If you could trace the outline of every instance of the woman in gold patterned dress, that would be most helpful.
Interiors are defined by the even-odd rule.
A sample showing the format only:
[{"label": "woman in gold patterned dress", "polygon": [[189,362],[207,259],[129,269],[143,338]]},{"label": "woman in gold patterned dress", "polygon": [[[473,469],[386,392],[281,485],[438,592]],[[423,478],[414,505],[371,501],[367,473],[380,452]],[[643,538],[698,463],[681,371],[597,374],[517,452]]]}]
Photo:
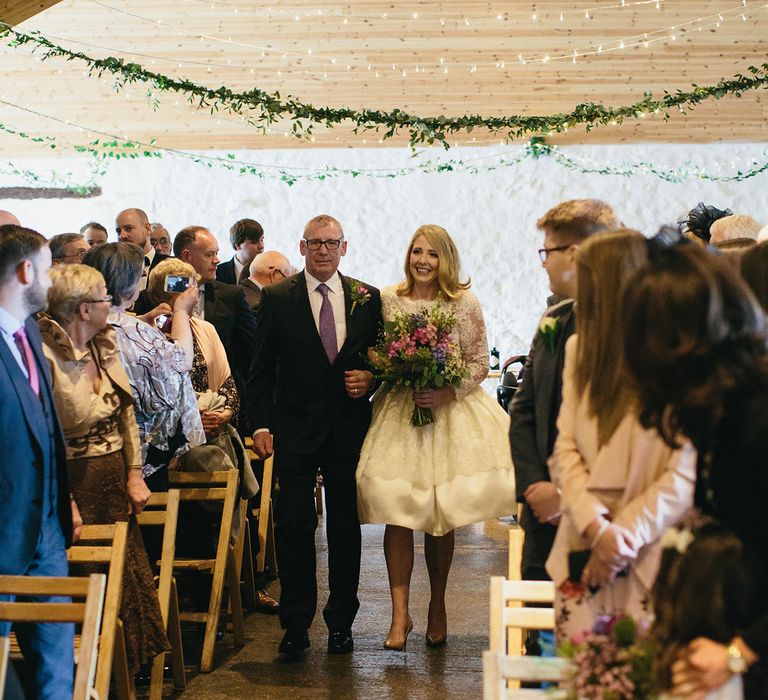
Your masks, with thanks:
[{"label": "woman in gold patterned dress", "polygon": [[133,673],[169,646],[161,616],[152,573],[137,523],[132,514],[141,512],[150,495],[142,476],[141,452],[130,384],[116,352],[114,329],[106,323],[111,303],[102,274],[90,267],[75,264],[58,266],[51,271],[48,314],[40,319],[44,353],[51,367],[55,402],[66,440],[70,487],[85,524],[104,524],[128,520],[129,532],[120,616],[125,630],[129,669]]}]

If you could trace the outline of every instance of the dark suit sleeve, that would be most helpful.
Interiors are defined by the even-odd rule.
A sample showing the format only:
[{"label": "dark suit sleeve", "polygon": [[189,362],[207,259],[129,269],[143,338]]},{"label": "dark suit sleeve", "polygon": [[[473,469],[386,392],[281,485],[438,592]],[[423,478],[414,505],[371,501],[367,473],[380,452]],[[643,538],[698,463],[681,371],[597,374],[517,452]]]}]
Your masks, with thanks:
[{"label": "dark suit sleeve", "polygon": [[516,478],[517,502],[525,502],[523,495],[529,485],[536,482],[550,480],[547,464],[541,460],[537,446],[536,426],[534,366],[537,338],[534,337],[524,368],[522,383],[515,393],[510,408],[511,423],[509,433]]},{"label": "dark suit sleeve", "polygon": [[245,393],[246,409],[245,413],[248,417],[248,433],[261,428],[273,430],[274,396],[278,358],[277,342],[274,326],[274,300],[266,287],[262,292],[261,302],[256,314],[256,329],[252,346],[253,350],[253,359]]},{"label": "dark suit sleeve", "polygon": [[236,292],[236,312],[235,316],[236,322],[232,338],[233,360],[233,371],[242,382],[246,383],[253,356],[253,350],[256,334],[256,317],[247,302],[244,288],[237,286],[232,287]]}]

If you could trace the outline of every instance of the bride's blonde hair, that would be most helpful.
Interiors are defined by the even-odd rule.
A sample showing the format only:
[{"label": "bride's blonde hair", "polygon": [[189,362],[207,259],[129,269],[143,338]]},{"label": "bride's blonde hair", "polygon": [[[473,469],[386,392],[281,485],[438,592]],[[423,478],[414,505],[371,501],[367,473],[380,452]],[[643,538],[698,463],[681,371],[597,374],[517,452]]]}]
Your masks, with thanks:
[{"label": "bride's blonde hair", "polygon": [[439,263],[437,274],[437,278],[440,291],[450,299],[455,299],[471,286],[471,281],[468,277],[466,282],[459,282],[460,266],[460,260],[458,251],[451,237],[445,229],[437,225],[427,224],[419,227],[414,234],[408,246],[404,264],[405,279],[397,288],[396,292],[398,296],[408,296],[413,289],[414,281],[410,266],[410,257],[416,240],[419,236],[423,235],[437,254]]}]

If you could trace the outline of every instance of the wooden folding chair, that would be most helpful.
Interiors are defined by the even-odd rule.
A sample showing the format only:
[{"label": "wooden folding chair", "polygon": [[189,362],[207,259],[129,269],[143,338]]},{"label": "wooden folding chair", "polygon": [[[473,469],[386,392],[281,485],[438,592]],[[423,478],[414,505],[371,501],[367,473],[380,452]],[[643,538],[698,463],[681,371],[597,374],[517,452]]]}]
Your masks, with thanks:
[{"label": "wooden folding chair", "polygon": [[[102,697],[106,700],[106,694],[101,696],[94,684],[97,668],[97,653],[104,600],[106,576],[102,574],[93,574],[88,577],[58,577],[0,576],[0,595],[25,596],[52,595],[83,599],[83,602],[48,602],[0,601],[0,620],[15,622],[68,622],[81,624],[74,685],[73,700],[86,700]],[[9,645],[9,638],[3,638],[1,653],[4,659],[0,689],[1,695],[5,686],[5,674]]]},{"label": "wooden folding chair", "polygon": [[[143,511],[136,517],[140,527],[163,527],[162,551],[159,563],[159,576],[155,577],[161,613],[172,648],[170,653],[175,689],[182,689],[186,688],[186,677],[182,644],[178,598],[175,579],[173,575],[180,496],[179,489],[172,489],[167,492],[153,492]],[[161,652],[153,659],[149,696],[151,700],[159,700],[162,696],[164,667],[166,654]]]},{"label": "wooden folding chair", "polygon": [[237,506],[238,492],[238,470],[210,472],[169,472],[170,484],[179,488],[181,502],[217,502],[222,504],[221,522],[215,559],[174,559],[174,569],[187,571],[208,572],[212,573],[212,584],[208,610],[204,612],[180,612],[181,620],[205,624],[205,631],[200,670],[207,673],[212,670],[217,627],[220,615],[224,586],[228,589],[235,646],[241,646],[245,644],[244,625],[238,568],[234,547],[230,542],[233,515]]},{"label": "wooden folding chair", "polygon": [[123,626],[119,614],[121,606],[128,531],[128,522],[118,522],[113,524],[99,525],[83,525],[78,542],[67,550],[67,557],[70,564],[99,564],[108,566],[107,582],[99,645],[99,654],[96,673],[95,686],[100,698],[108,698],[111,673],[115,674],[115,689],[119,700],[133,700],[136,696],[134,681],[128,670],[127,652]]},{"label": "wooden folding chair", "polygon": [[[263,474],[259,492],[260,502],[259,508],[252,510],[251,514],[257,518],[258,522],[257,534],[259,549],[256,559],[254,570],[256,574],[263,574],[269,569],[272,578],[277,578],[277,569],[276,552],[274,536],[274,524],[272,508],[273,476],[274,455],[270,455],[263,463]],[[258,458],[252,450],[252,440],[249,436],[245,441],[248,456],[251,460]]]},{"label": "wooden folding chair", "polygon": [[554,630],[555,619],[553,607],[527,607],[524,603],[554,603],[554,584],[550,581],[534,581],[506,580],[502,577],[492,577],[490,589],[490,651],[516,656],[523,653],[523,630],[533,629],[538,630]]},{"label": "wooden folding chair", "polygon": [[486,650],[483,654],[483,700],[543,700],[547,698],[554,700],[565,697],[565,692],[551,688],[543,689],[524,689],[517,687],[506,687],[511,682],[518,686],[521,681],[544,682],[558,682],[562,680],[568,664],[567,659],[555,657],[507,656],[500,652]]},{"label": "wooden folding chair", "polygon": [[10,642],[8,637],[2,636],[4,637],[0,637],[0,695],[4,692],[5,687],[9,653]]}]

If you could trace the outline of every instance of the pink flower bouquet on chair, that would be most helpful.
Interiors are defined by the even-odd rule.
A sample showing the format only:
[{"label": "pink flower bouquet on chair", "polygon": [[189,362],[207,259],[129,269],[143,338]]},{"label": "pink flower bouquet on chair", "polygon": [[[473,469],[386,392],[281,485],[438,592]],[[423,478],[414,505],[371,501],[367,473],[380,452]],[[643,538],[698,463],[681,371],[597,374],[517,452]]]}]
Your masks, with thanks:
[{"label": "pink flower bouquet on chair", "polygon": [[[455,312],[451,309],[446,310],[439,302],[430,309],[425,307],[416,313],[397,313],[392,320],[385,323],[382,335],[377,345],[369,350],[369,358],[376,371],[377,378],[396,386],[409,388],[413,390],[434,389],[458,385],[467,374],[467,367],[456,344],[450,336],[456,322]],[[432,409],[415,406],[410,421],[412,426],[421,427],[436,421]]]}]

